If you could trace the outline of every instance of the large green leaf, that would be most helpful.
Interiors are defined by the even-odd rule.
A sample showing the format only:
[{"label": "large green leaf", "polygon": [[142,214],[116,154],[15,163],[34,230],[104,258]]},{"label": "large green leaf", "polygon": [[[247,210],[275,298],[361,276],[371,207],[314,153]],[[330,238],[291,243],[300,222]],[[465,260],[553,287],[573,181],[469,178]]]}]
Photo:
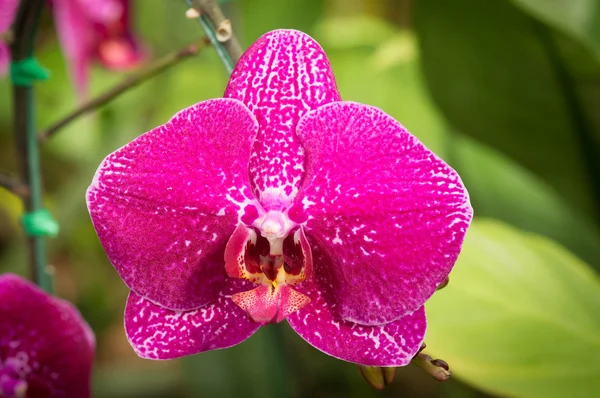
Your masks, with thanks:
[{"label": "large green leaf", "polygon": [[581,45],[559,33],[550,30],[507,0],[459,0],[449,1],[421,0],[416,3],[415,23],[419,35],[423,68],[431,92],[450,122],[461,131],[495,147],[535,172],[548,182],[575,207],[586,213],[598,216],[594,198],[600,200],[600,159],[598,145],[600,138],[600,124],[594,120],[599,99],[600,66]]},{"label": "large green leaf", "polygon": [[435,294],[427,305],[429,324],[427,341],[435,356],[446,359],[458,376],[483,389],[500,394],[522,397],[592,397],[600,390],[600,335],[600,282],[597,276],[581,261],[559,245],[545,238],[521,232],[496,221],[480,221],[475,221],[468,234],[460,258],[452,273],[449,287]]},{"label": "large green leaf", "polygon": [[590,46],[597,55],[600,56],[600,1],[596,0],[510,0],[516,5],[520,7],[531,15],[544,21],[548,24],[562,30],[566,33],[571,35]]},{"label": "large green leaf", "polygon": [[595,225],[572,209],[550,186],[542,181],[535,175],[499,152],[468,137],[454,133],[452,141],[452,150],[450,158],[452,165],[459,173],[469,191],[476,216],[493,217],[528,231],[545,235],[561,243],[595,268],[600,272],[600,233]]}]

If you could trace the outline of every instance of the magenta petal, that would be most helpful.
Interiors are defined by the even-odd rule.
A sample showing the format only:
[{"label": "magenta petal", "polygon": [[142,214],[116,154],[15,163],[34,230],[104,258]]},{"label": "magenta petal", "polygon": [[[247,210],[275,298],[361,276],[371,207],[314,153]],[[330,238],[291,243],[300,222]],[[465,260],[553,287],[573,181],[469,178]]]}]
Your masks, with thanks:
[{"label": "magenta petal", "polygon": [[412,358],[418,351],[424,339],[426,327],[426,321],[424,307],[419,308],[415,312],[408,314],[397,320],[384,325],[374,326],[360,325],[337,318],[326,292],[322,294],[313,283],[308,281],[303,283],[301,291],[310,297],[311,302],[307,306],[292,314],[287,318],[290,325],[303,339],[316,348],[329,355],[339,359],[363,365],[374,366],[403,366],[408,364]]},{"label": "magenta petal", "polygon": [[255,114],[259,124],[259,131],[250,162],[251,181],[256,195],[266,209],[285,207],[297,193],[303,173],[304,154],[295,134],[295,127],[300,118],[310,110],[331,102],[341,100],[327,56],[317,42],[304,33],[292,30],[276,30],[263,35],[244,53],[233,72],[224,97],[239,99]]},{"label": "magenta petal", "polygon": [[87,203],[94,226],[110,260],[127,285],[139,295],[163,307],[175,310],[189,310],[198,308],[216,299],[224,284],[224,249],[242,214],[246,203],[256,203],[250,192],[247,169],[251,146],[257,128],[255,119],[243,104],[234,99],[215,99],[199,103],[176,114],[169,122],[150,131],[109,155],[101,164],[87,193]]},{"label": "magenta petal", "polygon": [[133,292],[129,295],[125,312],[125,327],[128,339],[137,354],[143,358],[162,360],[171,359],[194,354],[210,350],[226,348],[236,345],[247,339],[261,326],[247,318],[247,314],[231,300],[231,295],[236,292],[249,289],[253,285],[239,281],[230,280],[230,286],[213,302],[197,310],[186,312],[176,312],[159,307],[146,300]]},{"label": "magenta petal", "polygon": [[372,325],[393,321],[420,308],[447,276],[456,260],[472,216],[468,195],[457,173],[429,150],[394,119],[375,107],[349,102],[339,102],[327,105],[309,113],[299,123],[297,131],[306,151],[307,162],[304,185],[296,201],[297,206],[302,205],[308,217],[305,230],[310,243],[326,252],[329,259],[327,265],[321,264],[323,272],[329,273],[339,313],[345,320]]},{"label": "magenta petal", "polygon": [[15,371],[28,385],[28,392],[33,396],[64,397],[82,398],[90,396],[90,380],[94,351],[94,337],[92,331],[76,309],[66,301],[50,296],[31,283],[15,275],[5,274],[0,277],[0,372],[8,370]]}]

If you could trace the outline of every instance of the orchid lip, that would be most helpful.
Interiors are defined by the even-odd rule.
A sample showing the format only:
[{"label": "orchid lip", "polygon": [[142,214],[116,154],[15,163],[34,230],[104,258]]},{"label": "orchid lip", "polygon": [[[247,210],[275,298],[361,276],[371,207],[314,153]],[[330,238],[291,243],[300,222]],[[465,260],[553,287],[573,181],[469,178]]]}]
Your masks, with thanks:
[{"label": "orchid lip", "polygon": [[311,274],[312,260],[309,247],[301,228],[289,220],[286,214],[279,211],[269,211],[253,224],[260,227],[249,226],[240,222],[232,235],[225,250],[225,265],[228,276],[235,278],[243,278],[259,286],[251,290],[237,293],[232,296],[232,300],[245,311],[253,321],[262,324],[279,322],[309,303],[311,299],[290,287],[303,281]]}]

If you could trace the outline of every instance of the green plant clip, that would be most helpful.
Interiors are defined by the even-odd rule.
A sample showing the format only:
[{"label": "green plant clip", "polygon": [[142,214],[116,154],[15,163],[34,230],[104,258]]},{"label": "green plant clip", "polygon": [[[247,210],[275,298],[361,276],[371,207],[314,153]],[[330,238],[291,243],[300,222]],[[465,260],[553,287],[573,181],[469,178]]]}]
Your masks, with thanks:
[{"label": "green plant clip", "polygon": [[50,76],[50,71],[40,65],[38,61],[33,57],[29,57],[12,63],[10,67],[11,78],[14,85],[19,86],[31,86],[35,80],[47,80]]},{"label": "green plant clip", "polygon": [[59,226],[56,220],[52,216],[50,212],[46,209],[41,209],[36,211],[25,213],[21,218],[21,224],[24,231],[27,236],[35,237],[46,236],[54,237],[58,235],[59,230]]}]

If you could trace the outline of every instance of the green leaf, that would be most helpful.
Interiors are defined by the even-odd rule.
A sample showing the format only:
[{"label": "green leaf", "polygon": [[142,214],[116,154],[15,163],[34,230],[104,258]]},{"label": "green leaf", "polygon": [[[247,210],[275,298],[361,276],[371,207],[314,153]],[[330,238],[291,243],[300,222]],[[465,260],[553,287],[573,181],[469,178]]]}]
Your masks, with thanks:
[{"label": "green leaf", "polygon": [[501,153],[470,138],[459,134],[453,134],[452,150],[450,159],[453,167],[458,171],[469,192],[476,215],[495,218],[531,232],[542,234],[564,245],[600,272],[600,233],[593,223],[576,212],[547,184],[542,181],[535,175]]},{"label": "green leaf", "polygon": [[[395,29],[387,22],[374,17],[363,15],[356,15],[352,16],[340,16],[329,18],[318,24],[314,32],[315,36],[319,38],[320,43],[330,48],[345,49],[355,48],[361,46],[374,47],[395,33]],[[364,32],[370,32],[366,36]]]},{"label": "green leaf", "polygon": [[557,28],[589,45],[598,56],[600,56],[600,1],[594,0],[510,0],[516,5],[534,17],[539,19]]},{"label": "green leaf", "polygon": [[452,273],[449,286],[436,294],[427,304],[429,327],[426,339],[435,356],[447,360],[456,375],[481,388],[497,394],[522,397],[593,397],[600,388],[600,337],[600,280],[583,262],[559,245],[543,237],[525,233],[492,220],[474,222],[467,236],[462,253]]},{"label": "green leaf", "polygon": [[416,3],[415,23],[419,36],[423,70],[433,96],[451,123],[460,131],[500,150],[540,176],[582,213],[599,217],[598,208],[594,201],[600,202],[600,123],[596,111],[600,98],[600,66],[581,45],[555,31],[550,30],[507,0],[463,0],[445,1],[421,0]]}]

